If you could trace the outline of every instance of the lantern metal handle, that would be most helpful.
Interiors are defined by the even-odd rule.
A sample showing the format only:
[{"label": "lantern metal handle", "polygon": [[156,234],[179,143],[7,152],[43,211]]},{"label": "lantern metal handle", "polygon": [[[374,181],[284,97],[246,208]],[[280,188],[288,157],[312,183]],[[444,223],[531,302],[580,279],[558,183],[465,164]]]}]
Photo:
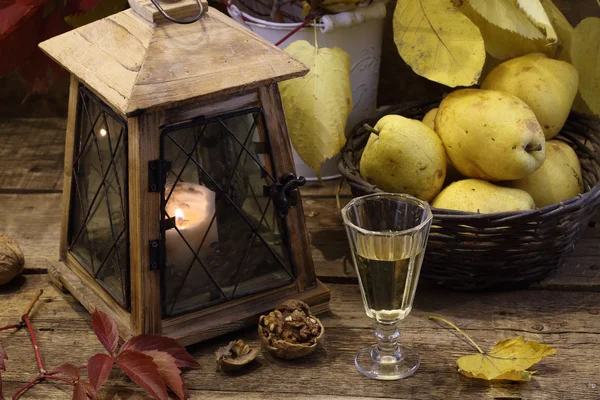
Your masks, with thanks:
[{"label": "lantern metal handle", "polygon": [[199,20],[202,16],[204,12],[204,7],[202,4],[201,0],[196,0],[197,3],[200,9],[199,13],[194,17],[187,19],[177,19],[169,16],[159,4],[157,0],[151,0],[151,1],[161,14],[168,20],[174,23],[183,24],[190,24],[195,22]]}]

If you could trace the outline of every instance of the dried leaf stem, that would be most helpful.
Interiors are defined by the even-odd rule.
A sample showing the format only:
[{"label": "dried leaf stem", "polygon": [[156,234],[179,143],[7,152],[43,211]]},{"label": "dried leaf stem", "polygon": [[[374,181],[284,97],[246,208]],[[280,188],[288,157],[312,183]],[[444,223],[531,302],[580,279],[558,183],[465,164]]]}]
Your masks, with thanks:
[{"label": "dried leaf stem", "polygon": [[[20,329],[26,326],[32,343],[39,372],[38,376],[27,383],[16,392],[12,398],[13,400],[17,399],[31,387],[40,382],[47,379],[58,380],[75,386],[75,381],[59,376],[54,376],[57,372],[54,371],[49,373],[44,370],[36,335],[30,320],[30,315],[35,305],[43,293],[43,290],[39,289],[36,293],[21,317],[21,322],[17,324],[12,324],[0,327],[0,331],[12,329]],[[1,394],[0,392],[0,398],[2,398]]]},{"label": "dried leaf stem", "polygon": [[436,320],[444,323],[450,326],[465,337],[475,349],[479,351],[479,353],[484,354],[484,352],[472,338],[465,333],[459,328],[454,324],[450,322],[443,318],[435,316],[428,316],[429,321],[430,320]]}]

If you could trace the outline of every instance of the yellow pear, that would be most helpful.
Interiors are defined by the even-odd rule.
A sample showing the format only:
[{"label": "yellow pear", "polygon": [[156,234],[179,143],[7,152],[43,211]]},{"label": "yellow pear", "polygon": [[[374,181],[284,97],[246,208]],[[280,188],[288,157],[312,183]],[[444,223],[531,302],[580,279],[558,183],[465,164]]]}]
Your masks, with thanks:
[{"label": "yellow pear", "polygon": [[578,90],[579,78],[577,70],[571,65],[564,61],[552,59],[541,53],[532,53],[527,55],[515,58],[500,64],[489,73],[481,85],[482,89],[490,89],[503,91],[517,96],[531,107],[544,131],[547,141],[557,135],[564,124],[568,116]]},{"label": "yellow pear", "polygon": [[[447,165],[446,179],[446,183],[456,181],[464,178],[460,174],[452,164],[450,160],[449,156],[446,155]],[[433,108],[425,114],[422,120],[423,123],[435,131],[435,119],[437,112],[438,108]]]},{"label": "yellow pear", "polygon": [[436,115],[435,127],[455,168],[464,176],[492,181],[511,180],[521,179],[538,169],[544,161],[545,153],[545,141],[543,132],[531,108],[517,97],[507,93],[492,90],[462,89],[453,92],[442,100]]},{"label": "yellow pear", "polygon": [[433,108],[425,114],[422,120],[422,122],[433,130],[435,130],[435,117],[437,113],[438,108]]},{"label": "yellow pear", "polygon": [[508,188],[492,184],[486,181],[475,179],[465,179],[451,184],[444,189],[440,193],[432,202],[433,207],[445,209],[483,213],[489,213],[535,209],[535,204],[532,197],[526,192],[520,189]]},{"label": "yellow pear", "polygon": [[444,148],[439,138],[434,131],[420,121],[411,119],[396,115],[386,115],[378,121],[368,141],[360,160],[360,174],[364,179],[385,191],[412,195],[423,200],[428,201],[435,197],[441,189],[446,175],[446,156]]},{"label": "yellow pear", "polygon": [[540,168],[532,174],[520,180],[508,182],[509,186],[523,190],[529,193],[533,198],[537,207],[543,207],[575,196],[583,192],[583,183],[580,163],[576,153],[568,144],[557,140],[551,140],[546,143],[546,159]]}]

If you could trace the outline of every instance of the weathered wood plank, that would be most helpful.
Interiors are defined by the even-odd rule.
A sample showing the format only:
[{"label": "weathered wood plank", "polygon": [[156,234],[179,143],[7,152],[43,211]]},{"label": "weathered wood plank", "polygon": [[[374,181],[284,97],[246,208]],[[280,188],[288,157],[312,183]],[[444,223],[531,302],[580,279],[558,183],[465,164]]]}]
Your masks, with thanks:
[{"label": "weathered wood plank", "polygon": [[40,271],[45,272],[46,268],[46,260],[50,259],[54,260],[58,259],[58,254],[60,235],[61,204],[62,194],[58,193],[48,194],[0,194],[0,232],[11,235],[18,243],[25,255],[25,264],[26,272]]},{"label": "weathered wood plank", "polygon": [[[365,379],[354,369],[353,358],[359,347],[373,342],[372,323],[365,315],[357,285],[332,285],[331,312],[321,319],[326,329],[325,344],[313,356],[297,361],[280,361],[263,352],[255,366],[246,374],[227,376],[215,371],[213,356],[215,348],[238,336],[252,343],[257,342],[255,329],[249,329],[190,347],[191,352],[201,365],[201,369],[184,372],[193,396],[216,396],[204,398],[230,399],[244,397],[274,399],[301,396],[324,398],[333,393],[341,398],[377,397],[382,398],[429,399],[457,398],[466,399],[597,399],[600,394],[596,361],[600,355],[600,305],[596,293],[575,293],[540,291],[525,291],[494,293],[458,293],[424,287],[418,291],[414,310],[402,325],[403,341],[418,349],[422,356],[422,367],[414,377],[398,382],[384,383]],[[10,285],[0,290],[6,309],[0,310],[0,324],[9,323],[18,318],[36,289],[43,288],[45,292],[33,315],[33,324],[38,332],[42,356],[48,368],[66,362],[83,363],[90,355],[103,350],[92,331],[89,316],[70,296],[60,293],[48,284],[44,275],[26,275],[19,285]],[[495,341],[512,336],[524,334],[528,340],[538,340],[557,348],[559,353],[539,364],[533,381],[527,384],[488,383],[464,378],[457,374],[454,363],[457,358],[474,350],[450,331],[428,320],[426,316],[433,313],[446,317],[461,326],[484,348],[491,347]],[[3,378],[7,395],[35,375],[36,368],[27,334],[24,330],[16,332],[1,332],[0,338],[10,357]],[[105,391],[107,397],[141,394],[121,373],[113,373]],[[49,400],[66,398],[61,386],[45,383],[31,392],[31,398],[38,398],[36,393],[45,393]],[[249,397],[248,392],[260,392],[262,397]]]},{"label": "weathered wood plank", "polygon": [[29,190],[36,191],[61,191],[66,120],[62,118],[21,118],[17,119],[6,119],[0,120],[0,190],[4,192]]}]

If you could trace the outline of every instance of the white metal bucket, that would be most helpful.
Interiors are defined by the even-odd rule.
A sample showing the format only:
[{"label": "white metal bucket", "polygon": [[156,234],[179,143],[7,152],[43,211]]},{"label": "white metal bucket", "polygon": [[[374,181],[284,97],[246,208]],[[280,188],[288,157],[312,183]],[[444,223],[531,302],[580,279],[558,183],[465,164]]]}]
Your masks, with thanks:
[{"label": "white metal bucket", "polygon": [[[377,91],[383,29],[383,19],[386,13],[385,3],[378,1],[364,7],[360,7],[355,10],[332,15],[323,16],[317,26],[317,39],[319,47],[340,47],[350,55],[351,65],[351,73],[350,77],[354,107],[347,120],[347,132],[362,120],[373,115],[376,108]],[[276,43],[300,24],[294,23],[277,23],[261,20],[242,12],[236,7],[230,4],[228,8],[229,13],[233,18],[272,43]],[[278,46],[283,49],[296,40],[305,40],[314,45],[314,24],[301,29]],[[321,168],[321,175],[323,180],[334,179],[340,177],[337,167],[338,155],[325,162]],[[317,180],[315,172],[303,162],[293,148],[296,173],[310,181]]]}]

